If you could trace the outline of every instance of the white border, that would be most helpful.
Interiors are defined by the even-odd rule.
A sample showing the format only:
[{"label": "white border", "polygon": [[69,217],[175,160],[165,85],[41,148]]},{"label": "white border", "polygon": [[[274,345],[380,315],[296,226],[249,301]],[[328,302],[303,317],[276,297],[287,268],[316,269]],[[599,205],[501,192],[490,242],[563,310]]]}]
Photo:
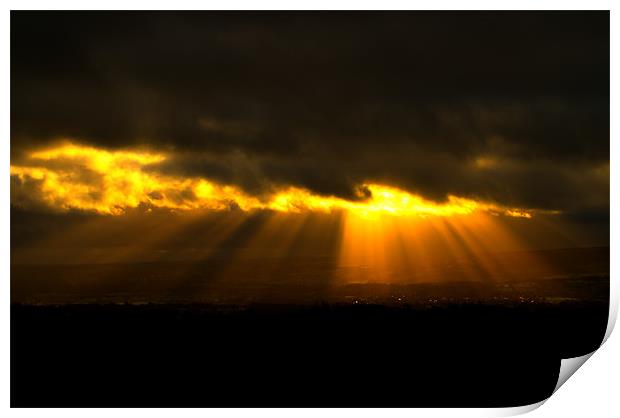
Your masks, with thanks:
[{"label": "white border", "polygon": [[[2,38],[0,53],[4,98],[1,103],[4,122],[5,140],[0,144],[5,173],[9,171],[10,141],[10,15],[9,10],[48,9],[64,10],[149,9],[185,9],[194,10],[205,9],[222,10],[265,9],[322,10],[354,9],[481,10],[611,10],[611,45],[619,46],[617,26],[620,20],[614,10],[612,1],[551,1],[547,0],[495,1],[443,1],[427,2],[395,0],[370,1],[366,0],[350,1],[322,0],[289,2],[268,0],[231,0],[224,2],[189,0],[162,1],[96,0],[87,2],[72,0],[57,0],[52,4],[48,1],[9,1],[3,3],[9,6],[0,18],[0,31]],[[392,417],[410,417],[412,413],[427,416],[503,416],[521,413],[537,408],[544,402],[533,405],[516,408],[480,409],[321,409],[210,409],[206,411],[198,409],[179,409],[173,413],[189,416],[202,416],[207,412],[210,416],[231,417],[250,414],[255,417],[314,417],[318,415],[337,416],[352,414],[361,417],[367,416],[388,415]],[[0,398],[4,408],[9,408],[9,362],[10,356],[8,343],[9,327],[10,284],[9,183],[6,176],[0,187],[0,209],[3,225],[0,241],[2,262],[0,266],[2,282],[1,291],[4,304],[0,314],[2,333],[0,372]],[[610,388],[617,388],[616,377],[619,369],[617,357],[606,351],[594,355],[596,363],[598,357],[605,357],[605,364],[597,363],[599,376],[604,382],[591,380],[588,385],[580,385],[582,393],[593,387],[590,394],[597,399],[597,416],[618,416],[619,409]],[[613,237],[620,236],[617,219],[618,175],[615,164],[618,160],[618,147],[612,139],[611,144],[611,248],[615,248]],[[41,410],[15,409],[8,411],[16,416],[28,416],[33,413],[42,412],[49,417],[80,417],[84,415],[107,417],[111,411],[100,409],[57,409]],[[619,280],[615,280],[619,264],[612,254],[610,275],[612,284],[610,306],[610,317],[606,337],[608,338],[617,317]],[[554,405],[556,416],[582,416],[587,412],[575,407],[579,402],[580,393],[575,393],[572,398],[561,396],[566,405]],[[611,92],[611,138],[615,138],[614,118],[617,114],[618,83],[614,83],[613,70],[618,68],[617,54],[611,54],[612,75]],[[153,417],[167,417],[172,410],[160,409],[128,409],[113,411],[116,415],[127,416],[142,412]],[[618,338],[613,338],[605,344],[605,351],[611,345],[618,349]],[[551,409],[551,400],[546,407],[536,412],[543,413],[545,409]],[[608,393],[606,398],[597,397],[601,393]],[[612,369],[613,375],[603,372]]]}]

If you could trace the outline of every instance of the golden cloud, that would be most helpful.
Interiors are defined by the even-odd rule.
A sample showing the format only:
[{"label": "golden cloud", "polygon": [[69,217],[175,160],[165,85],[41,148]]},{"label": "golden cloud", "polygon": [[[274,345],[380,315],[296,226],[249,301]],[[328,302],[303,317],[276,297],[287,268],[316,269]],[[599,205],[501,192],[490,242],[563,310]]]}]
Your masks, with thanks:
[{"label": "golden cloud", "polygon": [[56,147],[31,152],[23,162],[11,165],[11,176],[15,181],[12,186],[20,192],[29,194],[29,200],[38,202],[54,210],[83,210],[112,215],[123,214],[126,210],[141,206],[185,211],[198,209],[219,211],[238,208],[244,211],[267,210],[282,212],[331,211],[342,210],[368,218],[380,215],[420,217],[466,215],[478,212],[483,212],[514,217],[531,218],[532,210],[507,207],[496,204],[450,195],[446,202],[439,203],[391,186],[369,183],[360,186],[370,192],[367,198],[353,201],[331,196],[322,196],[305,189],[294,187],[279,188],[266,196],[253,196],[234,186],[221,184],[199,177],[186,177],[162,174],[157,171],[155,165],[169,158],[164,153],[139,150],[111,151],[67,142]]}]

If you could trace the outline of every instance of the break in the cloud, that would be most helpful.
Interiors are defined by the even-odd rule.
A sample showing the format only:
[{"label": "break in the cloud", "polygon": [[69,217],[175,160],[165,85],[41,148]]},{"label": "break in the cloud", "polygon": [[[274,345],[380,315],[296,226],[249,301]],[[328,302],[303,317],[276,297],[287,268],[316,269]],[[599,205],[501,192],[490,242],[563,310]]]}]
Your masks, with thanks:
[{"label": "break in the cloud", "polygon": [[[62,137],[105,151],[148,148],[167,157],[150,165],[143,173],[177,179],[200,179],[234,188],[236,193],[260,200],[274,191],[292,187],[317,195],[356,203],[360,184],[382,184],[398,188],[438,204],[447,204],[449,195],[509,207],[561,212],[577,219],[609,212],[609,14],[604,12],[502,13],[171,13],[92,13],[12,12],[11,32],[11,119],[12,163],[19,166],[33,150],[46,148]],[[22,179],[11,189],[24,191]]]}]

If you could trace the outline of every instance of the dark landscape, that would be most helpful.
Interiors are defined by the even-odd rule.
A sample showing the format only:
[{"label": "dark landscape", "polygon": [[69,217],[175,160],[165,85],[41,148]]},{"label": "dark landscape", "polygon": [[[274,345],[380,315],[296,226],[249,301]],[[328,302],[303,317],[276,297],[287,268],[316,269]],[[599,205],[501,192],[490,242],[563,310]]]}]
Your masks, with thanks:
[{"label": "dark landscape", "polygon": [[[56,294],[41,293],[29,301],[19,285],[12,286],[16,301],[11,307],[12,403],[15,406],[518,406],[539,401],[551,395],[557,381],[560,359],[591,353],[601,343],[607,323],[609,276],[587,274],[608,268],[608,249],[575,249],[548,253],[576,271],[574,275],[528,281],[399,284],[343,284],[331,287],[327,294],[326,286],[269,285],[269,291],[259,292],[254,287],[248,294],[264,296],[256,301],[234,288],[218,288],[220,295],[228,292],[230,297],[200,302],[189,297],[182,302],[163,298],[158,302],[143,302],[126,288],[110,287],[97,302],[87,294],[76,298],[75,288],[52,282]],[[70,282],[73,276],[59,272],[70,268],[57,266],[49,269],[47,280],[54,280],[54,273]],[[139,284],[139,272],[147,269],[144,264],[122,269],[123,275],[136,274],[134,281]],[[42,277],[32,276],[27,289],[44,289]],[[45,270],[21,270],[15,266],[13,280],[25,280],[24,271],[41,273]],[[148,271],[165,274],[165,267],[154,265]],[[281,303],[279,295],[285,294],[296,303]],[[74,293],[58,294],[58,289],[73,289]],[[83,273],[95,270],[93,266],[81,267]],[[188,286],[195,291],[198,285],[190,280]],[[158,300],[155,294],[139,295]],[[76,276],[80,266],[71,266]]]}]

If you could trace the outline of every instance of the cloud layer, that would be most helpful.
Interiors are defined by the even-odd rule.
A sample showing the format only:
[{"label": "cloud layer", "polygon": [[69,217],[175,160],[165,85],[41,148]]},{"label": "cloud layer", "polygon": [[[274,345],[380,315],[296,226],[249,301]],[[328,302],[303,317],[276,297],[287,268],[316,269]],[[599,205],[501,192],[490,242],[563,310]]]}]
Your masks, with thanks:
[{"label": "cloud layer", "polygon": [[121,13],[53,13],[13,12],[11,26],[11,118],[12,162],[19,163],[32,150],[65,138],[109,150],[144,147],[170,156],[151,168],[161,175],[198,177],[237,187],[245,193],[258,197],[280,187],[300,187],[315,193],[355,201],[360,183],[388,184],[442,203],[451,195],[517,207],[561,211],[577,218],[609,214],[609,13],[514,13]]}]

